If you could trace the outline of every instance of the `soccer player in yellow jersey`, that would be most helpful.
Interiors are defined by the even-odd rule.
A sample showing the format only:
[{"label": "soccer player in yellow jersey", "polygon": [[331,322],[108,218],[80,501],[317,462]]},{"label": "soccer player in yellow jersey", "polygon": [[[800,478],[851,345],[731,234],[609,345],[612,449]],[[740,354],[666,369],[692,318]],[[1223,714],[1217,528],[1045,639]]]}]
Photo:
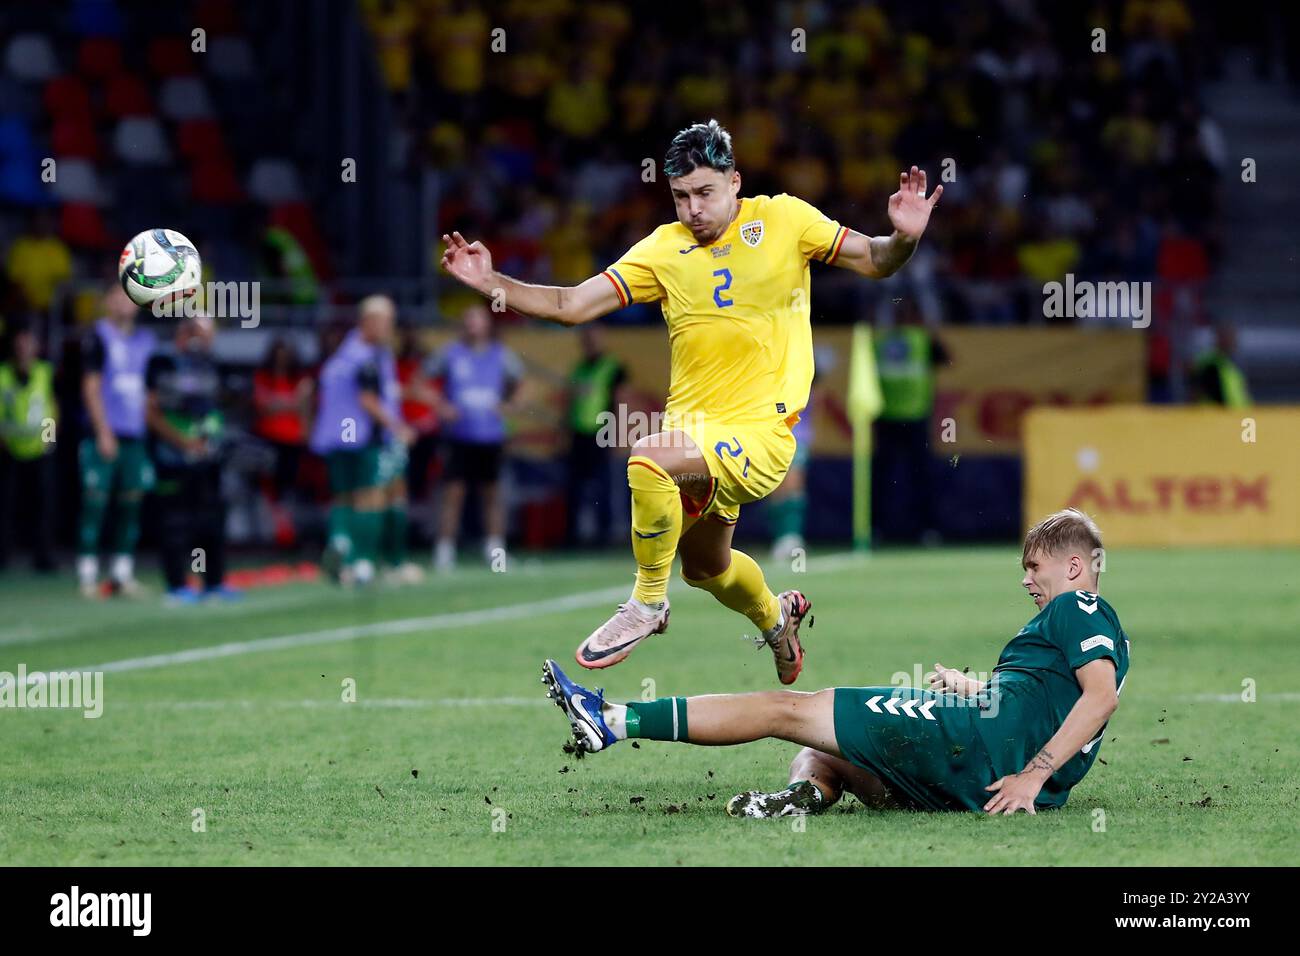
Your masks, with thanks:
[{"label": "soccer player in yellow jersey", "polygon": [[913,165],[887,203],[893,234],[871,238],[833,222],[808,203],[789,195],[742,197],[729,134],[715,120],[683,129],[673,139],[664,163],[678,221],[660,226],[606,270],[575,287],[532,286],[494,271],[489,250],[455,232],[446,237],[442,267],[465,285],[521,313],[572,327],[636,302],[660,302],[668,329],[671,352],[671,381],[662,430],[635,443],[626,469],[632,497],[632,546],[638,569],[632,597],[578,647],[575,659],[587,669],[618,664],[642,640],[668,627],[667,587],[674,555],[680,555],[684,582],[712,593],[724,605],[750,618],[774,653],[780,682],[793,684],[804,660],[797,630],[812,605],[798,590],[773,595],[754,559],[730,546],[740,506],[763,498],[780,484],[796,448],[791,429],[807,402],[813,373],[809,263],[815,260],[877,279],[894,273],[909,259],[925,229],[943,186],[926,198],[926,174]]}]

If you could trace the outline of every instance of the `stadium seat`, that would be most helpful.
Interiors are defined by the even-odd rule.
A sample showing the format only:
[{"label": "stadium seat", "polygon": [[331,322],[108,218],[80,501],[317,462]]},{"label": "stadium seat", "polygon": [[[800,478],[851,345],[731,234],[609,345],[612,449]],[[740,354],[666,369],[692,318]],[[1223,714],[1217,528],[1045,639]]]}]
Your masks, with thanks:
[{"label": "stadium seat", "polygon": [[327,244],[322,237],[310,207],[305,202],[292,202],[275,206],[270,211],[268,218],[268,225],[281,227],[293,234],[309,257],[318,278],[328,280],[333,276]]},{"label": "stadium seat", "polygon": [[228,153],[220,124],[214,119],[194,119],[181,122],[177,128],[175,136],[177,148],[180,155],[192,161],[205,156],[227,156]]},{"label": "stadium seat", "polygon": [[228,80],[240,80],[250,78],[254,72],[254,58],[252,49],[242,37],[217,37],[209,42],[207,55],[209,68],[213,75]]},{"label": "stadium seat", "polygon": [[55,120],[51,132],[51,149],[55,156],[80,157],[96,161],[101,157],[100,145],[93,125],[85,117],[71,116]]},{"label": "stadium seat", "polygon": [[196,76],[168,77],[163,83],[159,95],[159,106],[162,117],[175,121],[190,120],[213,116],[213,111],[211,101],[201,79]]},{"label": "stadium seat", "polygon": [[0,161],[0,201],[22,206],[37,206],[46,205],[54,200],[47,186],[40,181],[39,167],[30,156],[5,156]]},{"label": "stadium seat", "polygon": [[80,36],[119,37],[123,34],[123,21],[115,0],[74,0],[71,12],[71,23],[73,31]]},{"label": "stadium seat", "polygon": [[234,170],[230,162],[224,155],[214,154],[199,159],[191,169],[190,184],[191,197],[195,202],[213,205],[227,205],[241,202],[245,197]]},{"label": "stadium seat", "polygon": [[116,246],[113,238],[108,232],[98,209],[93,205],[77,203],[69,203],[62,206],[60,213],[60,234],[69,245],[78,248],[93,250],[102,250]]},{"label": "stadium seat", "polygon": [[248,182],[248,192],[256,200],[269,206],[297,201],[302,198],[303,192],[295,167],[285,159],[258,159],[250,171]]},{"label": "stadium seat", "polygon": [[20,115],[2,115],[0,119],[0,157],[21,157],[25,160],[35,155],[35,145],[27,118]]},{"label": "stadium seat", "polygon": [[83,158],[57,156],[56,163],[57,176],[51,186],[54,193],[64,203],[82,203],[96,205],[104,205],[108,198],[100,183],[93,162]]},{"label": "stadium seat", "polygon": [[193,19],[195,23],[202,24],[210,36],[237,33],[240,28],[234,5],[228,0],[199,0],[195,5]]},{"label": "stadium seat", "polygon": [[73,75],[64,75],[50,80],[45,86],[43,96],[43,106],[48,113],[55,117],[66,117],[70,116],[87,117],[91,116],[91,101],[87,86],[81,79]]},{"label": "stadium seat", "polygon": [[16,78],[30,82],[41,82],[51,78],[60,72],[57,56],[48,38],[40,33],[23,33],[15,36],[10,40],[5,53],[5,65],[7,72]]},{"label": "stadium seat", "polygon": [[113,147],[115,155],[129,165],[157,165],[170,161],[170,153],[162,128],[157,119],[151,116],[137,116],[120,119],[114,132]]},{"label": "stadium seat", "polygon": [[105,94],[105,107],[109,117],[118,118],[148,115],[154,113],[154,105],[147,86],[136,76],[128,74],[120,74],[110,79]]},{"label": "stadium seat", "polygon": [[196,73],[195,55],[192,51],[190,39],[186,37],[158,36],[149,41],[147,60],[150,71],[157,76],[187,76]]},{"label": "stadium seat", "polygon": [[79,45],[77,57],[77,70],[83,76],[102,83],[122,72],[122,46],[117,40],[106,37],[86,37]]}]

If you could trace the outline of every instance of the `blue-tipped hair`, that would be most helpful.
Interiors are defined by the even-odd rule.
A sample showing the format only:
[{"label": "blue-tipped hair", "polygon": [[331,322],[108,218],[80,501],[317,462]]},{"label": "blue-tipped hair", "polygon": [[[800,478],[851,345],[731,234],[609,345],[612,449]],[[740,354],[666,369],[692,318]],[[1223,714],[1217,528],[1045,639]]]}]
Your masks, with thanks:
[{"label": "blue-tipped hair", "polygon": [[675,135],[665,156],[664,173],[667,178],[675,178],[687,175],[699,167],[708,167],[724,173],[730,173],[735,167],[730,135],[714,118],[706,123],[697,123],[680,131]]}]

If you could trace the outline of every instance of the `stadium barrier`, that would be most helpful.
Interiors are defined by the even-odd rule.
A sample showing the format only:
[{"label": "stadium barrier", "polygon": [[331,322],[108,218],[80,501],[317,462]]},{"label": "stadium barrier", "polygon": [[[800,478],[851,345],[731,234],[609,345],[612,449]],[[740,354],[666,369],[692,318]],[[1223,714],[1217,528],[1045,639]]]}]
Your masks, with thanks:
[{"label": "stadium barrier", "polygon": [[1026,527],[1046,514],[1066,506],[1077,506],[1097,518],[1108,546],[1283,546],[1300,544],[1300,407],[1266,406],[1240,410],[1187,407],[1118,407],[1102,409],[1032,409],[1025,417],[1023,521]]}]

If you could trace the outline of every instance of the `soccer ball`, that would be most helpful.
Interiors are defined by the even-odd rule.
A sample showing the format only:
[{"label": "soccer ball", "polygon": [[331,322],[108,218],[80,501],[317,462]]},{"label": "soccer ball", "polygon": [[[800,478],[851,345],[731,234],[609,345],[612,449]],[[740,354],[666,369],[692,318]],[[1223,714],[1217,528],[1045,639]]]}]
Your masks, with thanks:
[{"label": "soccer ball", "polygon": [[140,307],[149,307],[159,300],[172,301],[193,296],[199,289],[202,269],[200,256],[189,239],[175,230],[159,228],[144,231],[133,238],[122,251],[119,263],[119,278],[128,297]]}]

